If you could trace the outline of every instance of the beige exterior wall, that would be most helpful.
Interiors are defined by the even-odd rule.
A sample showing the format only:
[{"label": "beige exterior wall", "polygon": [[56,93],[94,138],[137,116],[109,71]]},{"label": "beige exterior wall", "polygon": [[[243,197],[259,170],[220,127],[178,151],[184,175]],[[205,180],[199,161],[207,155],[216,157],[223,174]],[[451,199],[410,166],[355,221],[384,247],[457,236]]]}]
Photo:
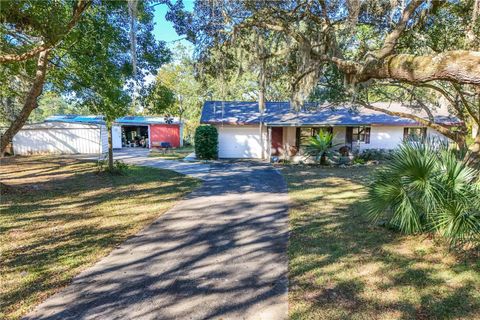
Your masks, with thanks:
[{"label": "beige exterior wall", "polygon": [[340,147],[345,144],[346,140],[346,127],[333,127],[333,140],[332,145]]},{"label": "beige exterior wall", "polygon": [[265,125],[261,124],[259,127],[259,130],[261,138],[262,158],[263,159],[268,159],[269,157],[270,148],[268,144],[269,140],[268,133],[268,127]]},{"label": "beige exterior wall", "polygon": [[286,147],[288,151],[288,148],[296,145],[296,128],[294,127],[284,127],[283,130],[283,143]]},{"label": "beige exterior wall", "polygon": [[[370,139],[370,143],[367,144],[363,142],[358,143],[354,142],[353,145],[354,149],[364,150],[367,149],[394,149],[400,145],[403,141],[403,136],[404,126],[371,126]],[[334,138],[333,143],[335,150],[346,144],[346,126],[340,126],[338,127],[333,127],[333,132]],[[296,127],[283,127],[283,145],[287,147],[295,146],[296,140]],[[427,136],[439,139],[447,140],[447,138],[436,131],[429,128],[427,130]]]}]

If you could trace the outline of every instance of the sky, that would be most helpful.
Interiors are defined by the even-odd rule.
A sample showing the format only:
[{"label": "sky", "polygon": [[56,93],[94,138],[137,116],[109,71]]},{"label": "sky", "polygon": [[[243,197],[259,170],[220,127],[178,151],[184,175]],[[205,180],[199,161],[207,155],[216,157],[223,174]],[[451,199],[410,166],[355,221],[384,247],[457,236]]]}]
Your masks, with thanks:
[{"label": "sky", "polygon": [[[166,41],[169,47],[173,46],[179,42],[183,44],[192,50],[194,49],[191,43],[185,40],[179,40],[183,38],[179,34],[178,36],[173,27],[173,24],[165,19],[165,14],[167,13],[168,9],[167,5],[162,4],[155,7],[154,20],[155,24],[154,31],[154,35],[157,40],[161,40]],[[183,0],[184,5],[186,10],[193,12],[194,0]]]}]

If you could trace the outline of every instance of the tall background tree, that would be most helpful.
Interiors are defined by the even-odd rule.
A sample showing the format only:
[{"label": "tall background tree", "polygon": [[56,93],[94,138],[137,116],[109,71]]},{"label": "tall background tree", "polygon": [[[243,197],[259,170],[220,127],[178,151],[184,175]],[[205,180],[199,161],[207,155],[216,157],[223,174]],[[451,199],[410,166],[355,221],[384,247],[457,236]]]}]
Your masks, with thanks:
[{"label": "tall background tree", "polygon": [[64,114],[68,114],[89,115],[90,113],[88,107],[75,104],[70,102],[60,94],[54,91],[45,90],[39,99],[37,108],[34,109],[29,118],[28,121],[32,123],[37,123],[43,121],[50,116],[55,115]]},{"label": "tall background tree", "polygon": [[199,122],[201,108],[203,100],[205,96],[202,92],[200,83],[195,76],[195,72],[194,63],[186,47],[180,44],[172,49],[175,57],[174,61],[161,67],[154,82],[147,90],[144,103],[145,105],[144,113],[177,117],[185,124],[184,137],[188,142],[192,142],[193,133]]},{"label": "tall background tree", "polygon": [[[257,72],[260,84],[265,83],[263,91],[268,91],[271,79],[284,78],[289,85],[290,99],[298,109],[305,100],[328,101],[332,103],[348,103],[355,107],[360,106],[412,119],[437,130],[464,146],[469,126],[480,124],[480,54],[479,50],[480,18],[480,0],[450,1],[406,0],[402,1],[356,0],[240,1],[206,1],[200,0],[195,3],[193,14],[178,12],[169,17],[177,26],[177,31],[184,34],[195,43],[196,58],[200,63],[211,67],[213,76],[216,66],[228,71],[216,72],[219,76],[239,68],[239,58],[233,50],[242,50],[244,61],[249,61],[249,68]],[[376,100],[387,101],[401,101],[409,107],[431,110],[439,100],[466,123],[464,127],[453,128],[440,125],[429,119],[420,118],[413,113],[399,113],[372,105]],[[478,132],[470,149],[478,162],[480,149],[480,135]]]},{"label": "tall background tree", "polygon": [[[143,113],[154,115],[166,115],[179,117],[185,124],[184,137],[192,143],[195,130],[199,123],[202,104],[206,100],[224,100],[247,101],[256,100],[260,90],[258,80],[258,76],[254,70],[249,70],[246,59],[241,59],[236,63],[245,65],[242,70],[234,69],[235,72],[225,72],[223,76],[217,77],[215,73],[221,71],[219,67],[213,64],[198,63],[192,56],[191,51],[183,45],[179,44],[172,49],[175,60],[161,67],[154,82],[145,87],[141,95],[144,108]],[[267,94],[268,98],[275,100],[280,100],[288,98],[287,92],[281,85],[280,81],[276,81],[277,87],[272,82]]]}]

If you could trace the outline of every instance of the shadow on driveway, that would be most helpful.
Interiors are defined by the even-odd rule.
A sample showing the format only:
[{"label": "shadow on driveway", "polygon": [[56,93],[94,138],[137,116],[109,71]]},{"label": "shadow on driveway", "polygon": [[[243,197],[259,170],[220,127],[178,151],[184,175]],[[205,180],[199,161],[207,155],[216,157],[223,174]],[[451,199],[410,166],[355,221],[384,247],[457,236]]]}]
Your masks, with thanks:
[{"label": "shadow on driveway", "polygon": [[287,317],[287,209],[288,200],[285,183],[282,176],[270,166],[256,163],[218,163],[210,166],[210,174],[204,177],[204,185],[194,192],[138,235],[125,243],[90,269],[76,277],[71,285],[46,301],[25,319],[283,319]]}]

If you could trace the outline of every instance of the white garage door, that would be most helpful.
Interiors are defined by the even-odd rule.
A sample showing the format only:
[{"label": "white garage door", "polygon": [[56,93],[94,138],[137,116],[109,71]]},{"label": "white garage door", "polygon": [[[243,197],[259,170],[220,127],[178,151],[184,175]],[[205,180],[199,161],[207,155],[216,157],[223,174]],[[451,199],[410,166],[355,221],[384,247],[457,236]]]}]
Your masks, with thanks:
[{"label": "white garage door", "polygon": [[261,158],[262,153],[260,132],[259,131],[259,127],[218,127],[219,137],[219,158]]}]

